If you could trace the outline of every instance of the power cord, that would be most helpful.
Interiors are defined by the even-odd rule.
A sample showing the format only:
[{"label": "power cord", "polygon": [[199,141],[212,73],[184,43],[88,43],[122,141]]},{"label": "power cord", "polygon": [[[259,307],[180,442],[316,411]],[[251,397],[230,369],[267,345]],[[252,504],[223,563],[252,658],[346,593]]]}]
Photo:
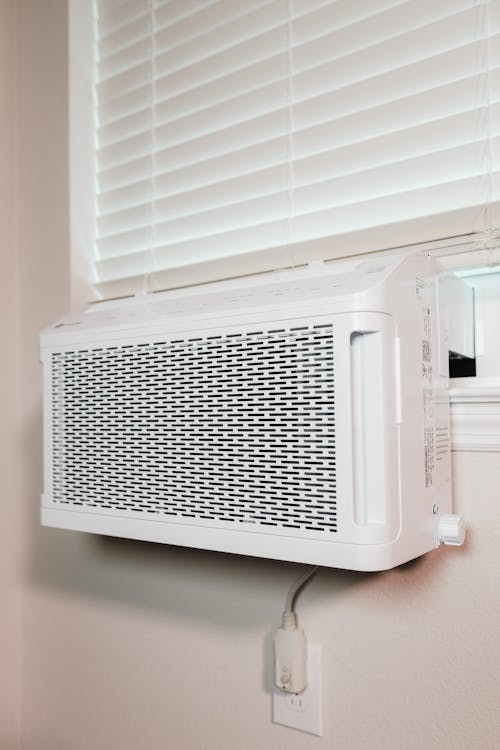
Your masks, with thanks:
[{"label": "power cord", "polygon": [[298,627],[297,616],[294,608],[296,599],[299,592],[318,570],[320,566],[313,566],[305,571],[291,586],[288,592],[282,618],[282,626],[277,629],[274,640],[275,660],[275,682],[278,688],[286,692],[297,694],[303,692],[307,686],[307,644],[304,631]]}]

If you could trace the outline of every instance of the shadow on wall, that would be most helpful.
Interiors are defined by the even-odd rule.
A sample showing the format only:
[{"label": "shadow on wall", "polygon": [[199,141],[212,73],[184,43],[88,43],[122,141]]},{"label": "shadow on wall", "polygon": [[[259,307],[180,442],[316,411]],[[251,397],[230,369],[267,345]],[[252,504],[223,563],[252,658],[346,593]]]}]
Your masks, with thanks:
[{"label": "shadow on wall", "polygon": [[[29,581],[37,586],[57,588],[74,594],[111,601],[127,609],[152,610],[161,614],[192,618],[226,627],[247,629],[258,626],[266,630],[278,626],[287,589],[303,568],[296,564],[94,535],[42,527],[39,521],[39,500],[42,483],[42,421],[39,413],[24,437],[25,466],[29,468],[25,476],[25,491],[29,544],[25,573]],[[388,581],[390,585],[381,587],[380,595],[397,595],[400,603],[404,599],[408,576],[417,577],[423,586],[435,567],[426,563],[426,558],[421,558],[388,573],[364,573],[324,568],[302,594],[301,602],[307,601],[307,609],[315,609],[348,596],[361,586],[373,586]]]}]

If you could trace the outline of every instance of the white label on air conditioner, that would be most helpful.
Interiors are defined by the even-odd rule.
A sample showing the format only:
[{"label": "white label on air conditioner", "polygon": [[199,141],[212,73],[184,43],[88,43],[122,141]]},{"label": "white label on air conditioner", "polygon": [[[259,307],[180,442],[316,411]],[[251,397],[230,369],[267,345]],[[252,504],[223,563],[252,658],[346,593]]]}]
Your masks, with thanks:
[{"label": "white label on air conditioner", "polygon": [[426,488],[432,486],[434,481],[435,463],[435,410],[433,394],[432,330],[431,311],[429,305],[423,305],[422,310],[423,327],[422,334],[422,377],[424,382],[423,395],[424,423],[424,450],[425,484]]},{"label": "white label on air conditioner", "polygon": [[424,442],[425,464],[425,484],[426,488],[432,486],[434,480],[435,462],[435,452],[434,401],[432,388],[424,388],[423,394],[424,406]]}]

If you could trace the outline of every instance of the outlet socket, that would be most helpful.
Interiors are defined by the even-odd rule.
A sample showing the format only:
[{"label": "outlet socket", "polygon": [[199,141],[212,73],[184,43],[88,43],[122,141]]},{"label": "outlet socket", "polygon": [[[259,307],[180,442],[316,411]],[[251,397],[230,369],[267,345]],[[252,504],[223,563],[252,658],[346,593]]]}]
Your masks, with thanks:
[{"label": "outlet socket", "polygon": [[280,724],[305,732],[319,736],[323,736],[323,714],[321,668],[321,647],[307,645],[307,688],[301,693],[296,695],[284,692],[275,686],[273,692],[273,722]]}]

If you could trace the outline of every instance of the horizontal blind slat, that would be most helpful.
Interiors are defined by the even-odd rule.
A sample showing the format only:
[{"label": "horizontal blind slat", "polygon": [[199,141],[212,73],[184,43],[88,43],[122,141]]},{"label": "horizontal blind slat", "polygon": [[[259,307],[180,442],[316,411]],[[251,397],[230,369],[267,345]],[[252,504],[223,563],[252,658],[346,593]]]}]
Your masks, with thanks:
[{"label": "horizontal blind slat", "polygon": [[[245,96],[254,102],[253,94],[259,89],[266,88],[271,84],[280,81],[287,81],[288,71],[288,56],[287,52],[281,52],[265,60],[243,68],[209,83],[206,82],[184,93],[168,97],[162,102],[163,96],[158,94],[158,87],[155,86],[156,96],[155,119],[157,124],[163,122],[178,119],[183,116],[191,116],[197,112],[204,112],[217,105]],[[258,104],[256,100],[254,109],[258,112]]]},{"label": "horizontal blind slat", "polygon": [[122,233],[111,237],[100,239],[97,237],[96,243],[98,258],[110,257],[121,255],[128,255],[139,250],[143,250],[151,248],[153,241],[153,230],[152,225],[148,224]]},{"label": "horizontal blind slat", "polygon": [[237,71],[270,58],[281,52],[287,51],[288,34],[285,26],[279,26],[262,33],[236,45],[216,52],[208,58],[176,70],[167,69],[161,72],[156,59],[155,63],[156,79],[156,92],[159,99],[170,97],[189,91],[232,74]]},{"label": "horizontal blind slat", "polygon": [[99,59],[103,61],[110,57],[126,51],[131,45],[147,39],[150,33],[150,17],[145,6],[143,12],[128,23],[112,30],[108,35],[99,35],[98,44]]},{"label": "horizontal blind slat", "polygon": [[329,178],[301,186],[297,186],[294,192],[294,206],[297,214],[312,212],[352,203],[369,201],[390,194],[400,193],[432,186],[436,184],[445,185],[475,174],[481,162],[487,154],[488,141],[476,141],[440,151],[438,160],[435,152],[408,158],[404,160],[363,169],[363,179],[360,183],[359,172]]},{"label": "horizontal blind slat", "polygon": [[324,91],[332,92],[337,89],[358,84],[369,80],[374,81],[388,75],[398,72],[406,74],[407,85],[410,90],[414,87],[414,75],[419,72],[419,67],[425,68],[438,78],[453,75],[452,68],[455,58],[468,57],[469,73],[481,70],[482,61],[479,55],[482,46],[480,41],[471,39],[468,31],[464,29],[464,35],[454,37],[445,48],[440,42],[422,49],[422,39],[395,39],[393,45],[383,44],[390,48],[382,61],[378,49],[367,49],[346,58],[341,58],[304,72],[298,72],[294,78],[294,89],[298,98],[320,94]]},{"label": "horizontal blind slat", "polygon": [[[131,159],[117,166],[107,168],[103,168],[97,171],[98,195],[121,189],[140,181],[150,174],[151,170],[151,158],[148,153],[137,159]],[[114,205],[119,207],[120,203],[119,199]]]},{"label": "horizontal blind slat", "polygon": [[[351,7],[340,15],[339,10],[334,14],[329,6],[328,13],[314,14],[314,20],[308,15],[295,19],[293,27],[293,41],[297,56],[305,67],[324,58],[339,57],[350,52],[375,45],[388,39],[426,27],[439,25],[444,20],[463,13],[475,20],[479,13],[476,0],[442,0],[438,3],[428,0],[407,0],[403,2],[396,2],[371,4],[371,13],[364,12],[351,15],[355,8]],[[470,30],[473,35],[475,31],[474,25]]]},{"label": "horizontal blind slat", "polygon": [[96,264],[99,279],[103,282],[105,282],[120,278],[125,278],[128,276],[141,276],[154,270],[150,249],[144,250],[136,250],[125,255],[105,260],[98,260]]},{"label": "horizontal blind slat", "polygon": [[184,19],[188,18],[213,5],[217,4],[218,0],[189,0],[189,3],[184,0],[167,0],[167,2],[161,2],[155,0],[154,4],[155,18],[155,24],[157,27],[170,26],[177,24]]},{"label": "horizontal blind slat", "polygon": [[147,61],[151,58],[151,43],[149,38],[145,38],[132,44],[124,50],[119,51],[115,54],[100,61],[97,67],[97,83],[105,81],[111,77],[119,75]]},{"label": "horizontal blind slat", "polygon": [[104,260],[100,260],[96,263],[99,278],[106,282],[126,274],[131,270],[133,274],[140,272],[141,263],[148,258],[150,262],[154,252],[155,261],[154,270],[198,262],[210,258],[221,258],[239,253],[243,253],[286,243],[288,239],[288,221],[283,219],[235,230],[229,230],[166,245],[156,247],[153,251],[149,249],[138,250],[128,255],[115,257]]},{"label": "horizontal blind slat", "polygon": [[[215,29],[202,28],[199,35],[194,39],[181,44],[172,31],[172,39],[163,39],[164,35],[160,32],[155,39],[155,47],[157,52],[155,65],[158,73],[167,72],[171,73],[204,60],[229,48],[237,48],[240,44],[279,26],[286,26],[287,20],[287,5],[285,0],[274,0],[270,3],[265,3],[253,10],[243,3],[238,5],[240,12],[234,20],[227,22]],[[240,10],[246,8],[247,12],[243,16]]]},{"label": "horizontal blind slat", "polygon": [[311,107],[309,120],[318,122],[350,112],[366,110],[376,105],[439,88],[465,78],[475,79],[479,87],[481,71],[477,61],[481,43],[471,43],[456,49],[407,65],[353,81],[346,81],[340,78],[340,71],[336,71],[338,77],[326,91],[322,80],[318,87],[310,73],[297,76],[294,81],[295,98],[294,102],[295,108],[304,111],[307,107]]},{"label": "horizontal blind slat", "polygon": [[287,216],[289,198],[287,189],[268,195],[206,210],[199,210],[196,214],[196,222],[193,221],[193,215],[182,216],[165,221],[163,214],[156,215],[151,224],[147,226],[130,228],[119,233],[97,239],[97,245],[100,258],[123,254],[130,245],[131,238],[138,249],[147,249],[152,243],[179,242],[202,237],[220,232],[222,227],[225,231],[238,231],[250,226],[258,226],[277,218],[285,220]]},{"label": "horizontal blind slat", "polygon": [[151,66],[151,62],[148,58],[136,65],[133,65],[122,72],[110,77],[103,81],[97,82],[96,87],[99,113],[102,108],[115,99],[119,98],[138,88],[142,88],[148,85],[152,79]]},{"label": "horizontal blind slat", "polygon": [[417,158],[431,154],[435,156],[447,149],[477,141],[484,133],[483,119],[484,111],[473,108],[464,112],[397,130],[364,140],[355,140],[343,146],[339,146],[308,155],[296,158],[294,162],[294,185],[298,186],[323,181],[329,178],[345,174],[360,173],[378,166],[400,162],[413,157]]},{"label": "horizontal blind slat", "polygon": [[151,126],[151,112],[149,106],[138,111],[121,118],[118,120],[102,126],[97,129],[98,157],[99,161],[99,149],[108,146],[119,145],[123,141],[150,130]]},{"label": "horizontal blind slat", "polygon": [[[232,206],[246,201],[286,191],[288,187],[288,164],[283,164],[224,181],[220,181],[197,189],[164,197],[160,197],[155,189],[156,198],[151,206],[148,202],[133,206],[128,206],[122,210],[100,215],[98,219],[98,228],[100,237],[137,227],[143,222],[182,218],[186,216],[193,217],[200,213],[222,207]],[[264,192],[262,185],[266,186]]]},{"label": "horizontal blind slat", "polygon": [[149,163],[148,168],[144,169],[142,179],[137,179],[126,186],[115,190],[107,190],[100,188],[97,195],[97,212],[98,220],[105,215],[117,213],[117,206],[122,211],[141,204],[152,194],[152,182],[149,176]]},{"label": "horizontal blind slat", "polygon": [[243,122],[257,118],[287,106],[288,94],[288,85],[286,80],[275,82],[253,91],[251,96],[240,95],[216,105],[169,122],[165,115],[168,111],[168,104],[155,108],[157,126],[155,128],[157,142],[162,149],[184,141],[202,137],[211,133],[226,129]]},{"label": "horizontal blind slat", "polygon": [[390,8],[406,4],[408,0],[379,0],[375,3],[371,0],[336,0],[336,2],[330,2],[323,0],[292,0],[292,11],[294,23],[294,29],[298,30],[294,39],[300,43],[316,37],[318,28],[326,31],[336,28],[343,28],[370,18],[376,17]]},{"label": "horizontal blind slat", "polygon": [[187,46],[194,42],[203,44],[202,40],[208,36],[213,37],[214,32],[217,32],[217,41],[227,37],[229,28],[231,33],[238,32],[240,26],[254,22],[260,27],[269,18],[281,17],[285,6],[284,0],[248,0],[244,3],[239,3],[232,0],[219,0],[206,6],[195,13],[191,13],[175,23],[165,25],[157,34],[157,45],[164,50]]},{"label": "horizontal blind slat", "polygon": [[[235,152],[286,136],[288,121],[288,113],[286,107],[279,110],[227,128],[215,133],[181,143],[169,148],[162,148],[160,143],[154,153],[155,171],[161,173],[190,166],[209,159],[215,160],[230,152]],[[144,133],[130,139],[100,149],[98,153],[98,179],[102,176],[115,186],[129,182],[128,165],[139,164],[149,152],[152,139],[152,133]]]},{"label": "horizontal blind slat", "polygon": [[130,206],[123,210],[114,212],[110,214],[98,217],[97,222],[97,236],[100,249],[106,246],[105,241],[109,240],[111,245],[112,240],[120,235],[131,232],[133,230],[138,230],[151,224],[152,216],[152,208],[146,185],[146,192],[141,196],[143,201],[134,206]]},{"label": "horizontal blind slat", "polygon": [[145,3],[140,0],[126,0],[123,2],[114,4],[109,4],[103,0],[99,0],[98,5],[98,16],[97,18],[98,36],[103,37],[116,31],[120,28],[126,25],[143,14],[145,10]]},{"label": "horizontal blind slat", "polygon": [[292,234],[295,242],[299,242],[307,238],[314,238],[345,233],[377,225],[382,215],[386,224],[442,213],[475,205],[479,206],[484,205],[488,191],[488,180],[486,175],[475,175],[453,183],[451,182],[389,195],[348,205],[297,215],[292,218]]},{"label": "horizontal blind slat", "polygon": [[[103,102],[99,109],[100,119],[100,125],[110,128],[118,121],[120,121],[151,105],[152,97],[152,86],[149,84],[145,84],[118,97],[113,98]],[[116,140],[120,140],[117,136]]]},{"label": "horizontal blind slat", "polygon": [[386,103],[332,119],[331,121],[315,124],[319,118],[315,116],[318,105],[318,101],[312,113],[310,105],[296,109],[297,131],[293,135],[295,149],[297,154],[313,153],[324,149],[324,145],[333,141],[340,145],[374,137],[424,123],[430,119],[438,119],[463,112],[475,107],[477,103],[477,77],[470,77],[414,95],[400,98]]},{"label": "horizontal blind slat", "polygon": [[139,160],[151,152],[151,146],[152,138],[150,130],[146,130],[130,137],[113,144],[99,148],[97,152],[97,167],[99,171]]},{"label": "horizontal blind slat", "polygon": [[169,195],[188,190],[194,190],[220,180],[226,180],[281,164],[288,163],[289,143],[287,136],[282,136],[234,151],[229,151],[219,156],[172,170],[161,172],[158,167],[158,161],[155,166],[155,181],[159,195]]},{"label": "horizontal blind slat", "polygon": [[169,148],[158,142],[159,148],[155,155],[155,166],[158,171],[165,171],[195,164],[199,161],[216,158],[229,152],[233,153],[255,145],[286,136],[288,124],[288,111],[285,107],[244,122],[240,122],[219,131],[191,140],[176,144]]},{"label": "horizontal blind slat", "polygon": [[[177,169],[173,168],[166,158],[166,168],[162,170],[157,159],[153,174],[158,195],[163,196],[201,187],[208,184],[284,163],[288,162],[289,144],[287,137],[283,136],[242,148],[237,152],[229,151],[222,155],[209,159],[188,164]],[[98,173],[99,193],[99,200],[103,197],[109,201],[107,211],[113,206],[129,205],[130,200],[128,191],[134,189],[143,174],[149,174],[151,159],[146,158]],[[140,202],[134,198],[132,202]]]}]

